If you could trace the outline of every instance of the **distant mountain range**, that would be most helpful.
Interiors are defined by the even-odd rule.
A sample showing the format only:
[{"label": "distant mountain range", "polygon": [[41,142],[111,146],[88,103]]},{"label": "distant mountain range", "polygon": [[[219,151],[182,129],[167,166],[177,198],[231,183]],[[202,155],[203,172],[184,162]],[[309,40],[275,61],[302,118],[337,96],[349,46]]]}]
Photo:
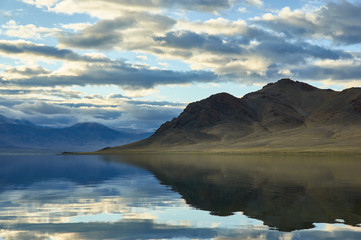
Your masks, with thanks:
[{"label": "distant mountain range", "polygon": [[101,124],[92,122],[76,124],[70,127],[62,128],[53,128],[41,127],[25,120],[16,120],[10,119],[0,114],[0,149],[3,151],[48,151],[91,151],[110,146],[115,146],[139,140],[149,136],[149,133],[133,133],[130,131],[122,132],[111,129]]},{"label": "distant mountain range", "polygon": [[105,152],[130,151],[229,151],[244,152],[273,151],[361,151],[361,88],[351,88],[340,91],[336,91],[329,89],[320,89],[302,82],[294,81],[290,79],[282,79],[277,82],[268,84],[260,90],[246,95],[242,98],[238,98],[226,93],[215,94],[206,99],[189,104],[181,114],[176,118],[163,124],[153,135],[146,139],[132,144],[109,149]]}]

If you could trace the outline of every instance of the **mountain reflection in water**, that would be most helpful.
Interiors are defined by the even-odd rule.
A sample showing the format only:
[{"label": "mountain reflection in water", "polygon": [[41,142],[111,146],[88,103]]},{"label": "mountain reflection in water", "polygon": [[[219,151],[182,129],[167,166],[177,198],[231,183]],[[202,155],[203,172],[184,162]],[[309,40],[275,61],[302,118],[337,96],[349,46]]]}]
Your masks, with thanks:
[{"label": "mountain reflection in water", "polygon": [[359,173],[361,162],[358,156],[258,155],[249,156],[195,155],[180,155],[132,154],[134,155],[98,156],[0,155],[0,240],[48,239],[52,240],[147,239],[214,239],[218,240],[253,239],[361,239],[361,229],[358,225],[361,221],[361,177]]},{"label": "mountain reflection in water", "polygon": [[[343,155],[251,155],[247,156],[217,155],[130,155],[119,157],[118,159],[150,171],[159,179],[162,184],[171,186],[172,190],[180,193],[187,203],[196,208],[209,211],[214,215],[225,216],[241,211],[247,216],[264,221],[265,225],[276,228],[281,231],[290,231],[315,227],[313,223],[335,223],[336,219],[341,219],[347,224],[355,226],[361,223],[361,156]],[[117,157],[105,157],[109,160],[115,160]]]}]

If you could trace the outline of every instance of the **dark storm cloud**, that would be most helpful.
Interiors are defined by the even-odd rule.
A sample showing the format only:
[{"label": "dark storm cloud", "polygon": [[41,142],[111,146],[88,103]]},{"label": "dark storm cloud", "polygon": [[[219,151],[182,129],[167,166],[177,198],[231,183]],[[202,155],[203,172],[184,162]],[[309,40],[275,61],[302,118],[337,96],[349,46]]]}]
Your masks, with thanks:
[{"label": "dark storm cloud", "polygon": [[265,30],[258,27],[253,26],[249,26],[247,29],[247,30],[242,37],[242,43],[245,44],[251,44],[249,43],[253,40],[256,40],[260,42],[267,40],[268,41],[279,41],[284,39],[271,33]]},{"label": "dark storm cloud", "polygon": [[320,26],[318,30],[324,31],[326,36],[327,35],[331,36],[336,42],[342,43],[353,44],[361,43],[361,4],[358,0],[353,3],[343,0],[342,1],[330,2],[324,7],[320,11],[319,16]]},{"label": "dark storm cloud", "polygon": [[315,36],[320,38],[320,36],[333,39],[333,41],[339,44],[356,44],[361,43],[361,24],[360,26],[361,18],[361,3],[357,1],[353,2],[342,0],[337,1],[330,1],[321,8],[309,14],[297,14],[293,12],[290,12],[285,15],[280,14],[280,15],[268,20],[262,20],[256,21],[259,23],[269,27],[275,31],[284,33],[288,37],[294,38]]},{"label": "dark storm cloud", "polygon": [[154,37],[154,40],[158,42],[164,46],[185,49],[198,49],[205,50],[209,52],[223,53],[234,54],[241,54],[243,51],[242,47],[240,47],[240,44],[237,39],[228,39],[228,42],[225,42],[223,38],[218,36],[211,35],[205,34],[199,34],[189,31],[184,31],[180,32],[169,32],[163,37]]},{"label": "dark storm cloud", "polygon": [[57,114],[68,114],[71,112],[68,108],[56,105],[43,102],[39,102],[29,103],[26,102],[19,105],[15,105],[14,108],[23,112],[27,114],[44,114],[48,115]]},{"label": "dark storm cloud", "polygon": [[301,42],[292,43],[281,40],[279,41],[271,41],[265,40],[258,45],[254,48],[254,52],[259,54],[270,59],[274,59],[277,64],[282,63],[291,64],[304,63],[308,58],[325,59],[330,59],[334,60],[341,59],[348,59],[352,58],[352,55],[343,51],[330,49],[300,41]]},{"label": "dark storm cloud", "polygon": [[320,80],[324,79],[343,80],[345,81],[350,80],[355,80],[360,78],[361,74],[361,63],[355,63],[353,64],[346,64],[348,65],[340,64],[339,66],[335,65],[325,66],[315,66],[305,65],[307,66],[297,68],[292,71],[297,75],[295,76],[301,76],[306,79]]},{"label": "dark storm cloud", "polygon": [[32,76],[42,74],[47,74],[51,72],[39,66],[35,68],[32,68],[28,67],[20,69],[18,68],[10,68],[5,70],[5,73],[15,74],[19,74],[28,76]]},{"label": "dark storm cloud", "polygon": [[125,29],[132,26],[135,22],[130,19],[118,18],[113,20],[106,20],[100,21],[78,33],[62,33],[59,37],[59,42],[64,45],[74,47],[83,48],[87,49],[87,48],[110,49],[122,41],[122,34],[119,30]]},{"label": "dark storm cloud", "polygon": [[186,71],[186,72],[167,70],[153,70],[148,68],[133,66],[123,62],[119,61],[108,65],[93,65],[84,71],[78,72],[76,76],[32,76],[34,77],[6,81],[0,78],[0,82],[6,85],[11,84],[26,86],[67,86],[78,85],[82,86],[90,84],[97,85],[107,85],[112,84],[131,89],[151,88],[157,85],[172,84],[181,84],[195,82],[207,82],[216,81],[217,77],[214,73],[205,71]]},{"label": "dark storm cloud", "polygon": [[59,42],[66,46],[75,47],[85,49],[93,49],[91,48],[106,50],[111,49],[115,46],[122,41],[122,36],[120,32],[114,32],[110,31],[93,33],[84,31],[79,34],[66,33],[61,35],[59,38]]},{"label": "dark storm cloud", "polygon": [[29,42],[21,41],[8,41],[0,40],[0,51],[9,54],[22,54],[33,55],[52,58],[62,60],[75,61],[102,62],[106,60],[103,58],[96,58],[85,56],[80,55],[71,50],[67,49],[62,49],[55,47],[51,46],[39,45]]},{"label": "dark storm cloud", "polygon": [[92,48],[97,49],[110,49],[118,47],[128,48],[122,42],[124,30],[133,29],[140,29],[143,31],[150,31],[150,34],[154,33],[158,31],[163,31],[168,29],[174,25],[176,21],[166,16],[142,13],[132,13],[130,14],[126,14],[122,17],[110,20],[102,20],[87,28],[77,33],[63,33],[59,35],[59,41],[62,45],[67,46],[86,49]]},{"label": "dark storm cloud", "polygon": [[[280,63],[294,64],[296,63],[305,62],[307,58],[328,59],[343,59],[352,58],[351,54],[345,52],[340,50],[334,50],[301,41],[294,42],[290,42],[283,38],[272,35],[260,29],[253,27],[248,29],[244,36],[229,37],[215,36],[204,34],[198,34],[190,31],[182,32],[169,32],[163,37],[155,37],[155,40],[164,46],[182,50],[184,54],[178,53],[180,56],[186,57],[185,53],[187,53],[193,49],[201,50],[212,53],[228,55],[232,58],[234,54],[242,57],[242,54],[255,54],[270,59],[275,62]],[[260,43],[252,47],[249,45],[252,40],[256,40]],[[171,52],[177,55],[177,52]]]},{"label": "dark storm cloud", "polygon": [[12,95],[27,94],[32,92],[33,91],[27,90],[20,90],[4,89],[0,89],[0,95]]},{"label": "dark storm cloud", "polygon": [[112,94],[107,97],[111,99],[113,98],[114,99],[118,99],[129,98],[121,94],[115,93]]}]

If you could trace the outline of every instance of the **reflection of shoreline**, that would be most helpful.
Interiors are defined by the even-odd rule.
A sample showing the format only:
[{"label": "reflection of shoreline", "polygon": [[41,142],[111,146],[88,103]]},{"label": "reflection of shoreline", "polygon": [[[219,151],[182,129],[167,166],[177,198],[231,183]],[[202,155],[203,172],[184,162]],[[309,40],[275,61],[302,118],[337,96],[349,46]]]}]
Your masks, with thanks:
[{"label": "reflection of shoreline", "polygon": [[154,154],[142,155],[131,154],[119,156],[104,156],[105,160],[124,161],[151,171],[163,184],[168,185],[183,196],[187,203],[197,208],[209,211],[214,215],[227,216],[240,210],[250,217],[262,220],[265,224],[283,231],[290,231],[300,229],[312,228],[314,222],[334,223],[336,219],[343,219],[348,224],[355,226],[361,222],[361,177],[359,173],[361,162],[358,156],[346,155],[321,155],[316,157],[305,155],[281,155],[277,156],[267,155],[258,156],[186,155],[158,155]]}]

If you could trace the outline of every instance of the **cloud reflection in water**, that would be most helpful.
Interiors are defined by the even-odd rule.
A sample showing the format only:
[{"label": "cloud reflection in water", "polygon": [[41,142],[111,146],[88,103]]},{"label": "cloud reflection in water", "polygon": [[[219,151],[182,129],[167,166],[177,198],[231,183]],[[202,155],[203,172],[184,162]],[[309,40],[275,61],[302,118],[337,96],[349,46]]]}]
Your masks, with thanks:
[{"label": "cloud reflection in water", "polygon": [[[226,217],[210,215],[209,211],[197,209],[197,206],[188,205],[181,195],[175,191],[173,185],[162,185],[158,180],[162,170],[158,169],[156,174],[125,163],[128,159],[112,159],[95,156],[25,156],[1,156],[0,162],[3,166],[0,177],[0,238],[5,240],[12,239],[82,239],[86,240],[105,239],[236,239],[244,238],[251,239],[338,239],[342,238],[357,239],[361,237],[360,228],[339,223],[335,224],[316,224],[315,228],[307,230],[297,230],[290,232],[282,232],[265,226],[262,221],[248,217],[240,211]],[[213,179],[208,179],[211,188],[216,176],[213,171]],[[170,169],[163,165],[162,169]],[[223,171],[230,170],[223,167]]]}]

